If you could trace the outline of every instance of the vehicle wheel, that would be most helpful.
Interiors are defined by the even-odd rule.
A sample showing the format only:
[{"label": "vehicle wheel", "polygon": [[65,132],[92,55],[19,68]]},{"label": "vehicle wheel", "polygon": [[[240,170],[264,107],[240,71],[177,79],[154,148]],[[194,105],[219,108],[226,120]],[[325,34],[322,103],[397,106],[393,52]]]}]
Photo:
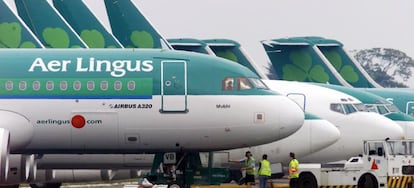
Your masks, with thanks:
[{"label": "vehicle wheel", "polygon": [[174,182],[170,184],[169,183],[168,188],[181,188],[181,185],[176,182]]},{"label": "vehicle wheel", "polygon": [[240,179],[241,181],[242,175],[242,174],[240,170],[229,170],[229,177],[223,182],[226,183],[232,183],[233,180],[235,183],[239,183]]},{"label": "vehicle wheel", "polygon": [[301,188],[317,188],[317,182],[315,178],[312,173],[308,173],[304,172],[306,173],[301,173],[298,180],[298,187]]},{"label": "vehicle wheel", "polygon": [[378,183],[376,179],[373,175],[369,174],[365,174],[363,175],[362,175],[358,181],[358,188],[378,188]]}]

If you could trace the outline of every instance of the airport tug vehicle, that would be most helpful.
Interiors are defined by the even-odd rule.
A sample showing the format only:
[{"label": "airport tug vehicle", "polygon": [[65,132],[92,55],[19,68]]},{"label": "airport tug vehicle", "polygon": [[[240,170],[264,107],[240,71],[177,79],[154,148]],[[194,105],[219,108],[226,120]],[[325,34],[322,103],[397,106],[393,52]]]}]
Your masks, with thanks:
[{"label": "airport tug vehicle", "polygon": [[333,187],[349,188],[353,187],[364,188],[411,188],[413,183],[414,169],[414,140],[392,140],[386,139],[384,140],[371,140],[363,142],[363,154],[357,157],[353,157],[344,163],[338,164],[333,163],[327,164],[299,164],[299,171],[300,173],[298,183],[300,188]]}]

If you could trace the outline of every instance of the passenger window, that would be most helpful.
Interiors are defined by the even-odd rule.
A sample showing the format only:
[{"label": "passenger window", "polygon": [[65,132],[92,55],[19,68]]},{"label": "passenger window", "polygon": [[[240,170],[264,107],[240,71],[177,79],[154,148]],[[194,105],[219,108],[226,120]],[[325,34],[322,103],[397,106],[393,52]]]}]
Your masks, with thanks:
[{"label": "passenger window", "polygon": [[79,91],[81,88],[81,82],[80,81],[76,81],[73,83],[73,87],[75,91]]},{"label": "passenger window", "polygon": [[337,112],[344,114],[344,111],[341,104],[331,104],[330,107],[331,110]]},{"label": "passenger window", "polygon": [[33,88],[33,90],[38,91],[40,88],[40,82],[38,81],[34,81],[32,86]]},{"label": "passenger window", "polygon": [[26,90],[27,86],[27,85],[26,81],[20,81],[19,84],[19,89],[23,91],[24,90]]},{"label": "passenger window", "polygon": [[232,91],[234,86],[234,79],[230,77],[226,77],[228,78],[223,79],[222,84],[222,90],[227,91]]},{"label": "passenger window", "polygon": [[6,90],[10,91],[13,90],[13,82],[11,81],[7,81],[5,84],[5,86]]},{"label": "passenger window", "polygon": [[67,81],[61,81],[60,84],[60,90],[65,91],[66,91],[68,86]]},{"label": "passenger window", "polygon": [[47,81],[46,85],[46,89],[50,91],[54,89],[54,85],[53,81]]},{"label": "passenger window", "polygon": [[132,91],[135,90],[135,82],[133,81],[129,81],[128,84],[128,90]]},{"label": "passenger window", "polygon": [[121,81],[115,81],[114,85],[114,89],[118,91],[122,89],[122,85]]},{"label": "passenger window", "polygon": [[100,86],[100,87],[102,91],[106,91],[108,88],[108,82],[106,81],[101,81]]},{"label": "passenger window", "polygon": [[238,90],[244,90],[251,89],[252,87],[250,83],[247,79],[248,78],[238,78]]},{"label": "passenger window", "polygon": [[92,81],[88,81],[87,84],[87,89],[90,91],[94,90],[94,82]]}]

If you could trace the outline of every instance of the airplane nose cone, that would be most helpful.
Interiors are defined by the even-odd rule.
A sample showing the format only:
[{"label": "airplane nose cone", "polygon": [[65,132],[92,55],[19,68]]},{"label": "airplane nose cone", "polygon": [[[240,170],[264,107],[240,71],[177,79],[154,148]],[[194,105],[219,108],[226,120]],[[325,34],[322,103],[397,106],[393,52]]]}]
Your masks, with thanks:
[{"label": "airplane nose cone", "polygon": [[402,113],[391,113],[384,116],[392,120],[401,126],[404,132],[404,138],[407,139],[414,139],[414,118],[406,114]]},{"label": "airplane nose cone", "polygon": [[279,111],[278,115],[281,123],[279,127],[280,131],[280,138],[284,138],[289,136],[291,135],[301,128],[304,122],[304,113],[300,107],[294,102],[290,99],[284,96],[279,96],[284,98],[281,101],[281,107],[284,106]]},{"label": "airplane nose cone", "polygon": [[386,117],[378,114],[369,112],[364,112],[366,113],[359,113],[359,115],[358,116],[354,116],[354,120],[358,119],[359,123],[360,121],[361,126],[360,130],[355,130],[355,134],[359,135],[358,134],[358,132],[363,133],[364,133],[362,138],[366,140],[371,139],[383,139],[387,138],[394,139],[400,139],[404,137],[404,132],[401,126],[397,124],[397,123]]},{"label": "airplane nose cone", "polygon": [[323,119],[311,119],[307,118],[307,121],[311,124],[310,127],[311,131],[310,132],[310,148],[311,152],[315,152],[320,150],[334,143],[340,139],[341,134],[339,130],[335,125],[328,121]]}]

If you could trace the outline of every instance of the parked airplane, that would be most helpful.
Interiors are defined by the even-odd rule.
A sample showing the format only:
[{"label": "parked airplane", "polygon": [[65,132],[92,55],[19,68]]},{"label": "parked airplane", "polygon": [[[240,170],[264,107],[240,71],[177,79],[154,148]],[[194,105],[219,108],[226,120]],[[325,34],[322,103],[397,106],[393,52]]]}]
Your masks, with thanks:
[{"label": "parked airplane", "polygon": [[[87,50],[5,49],[0,51],[2,64],[0,64],[0,88],[0,101],[2,122],[0,126],[2,143],[0,157],[1,183],[15,184],[7,181],[7,157],[9,152],[13,154],[92,153],[136,153],[162,151],[181,151],[196,150],[203,151],[229,149],[262,144],[281,139],[292,134],[302,126],[304,116],[302,110],[291,100],[267,89],[257,76],[247,69],[227,60],[185,52],[158,50],[115,50]],[[227,90],[225,86],[232,79],[235,88],[247,83],[250,88]],[[199,70],[214,70],[214,74],[208,73],[204,75]]]},{"label": "parked airplane", "polygon": [[[404,137],[401,127],[387,118],[377,114],[366,112],[368,111],[358,99],[347,94],[318,86],[294,82],[286,82],[274,80],[262,80],[273,90],[283,93],[293,99],[305,109],[305,111],[316,115],[333,123],[341,131],[341,138],[333,144],[319,151],[309,154],[313,157],[302,158],[303,156],[297,155],[302,160],[312,162],[320,162],[342,160],[353,155],[357,155],[360,151],[360,147],[357,146],[357,142],[361,142],[365,139],[379,139],[386,138],[388,130],[397,130],[402,132],[392,135],[398,138]],[[236,41],[217,39],[215,40],[204,40],[208,47],[213,46],[212,50],[215,54],[227,59],[236,61],[241,64],[252,64],[248,67],[255,67],[251,59],[241,50],[241,46]],[[378,126],[377,122],[367,121],[366,117],[378,119],[384,127],[371,128]],[[337,111],[338,108],[345,108],[350,111]],[[277,149],[271,154],[278,156]],[[373,134],[372,130],[379,131]],[[257,152],[259,156],[264,153]],[[237,152],[240,156],[241,151]],[[182,44],[181,48],[185,48]],[[354,132],[358,129],[358,133]],[[186,49],[191,51],[191,48]]]},{"label": "parked airplane", "polygon": [[359,88],[390,100],[402,111],[411,116],[411,106],[414,100],[414,91],[406,88],[382,88],[371,79],[367,75],[352,59],[342,48],[342,44],[335,40],[318,37],[293,37],[288,38],[269,40],[262,42],[273,67],[283,67],[280,69],[275,69],[278,76],[283,79],[300,81],[324,83],[328,83],[350,87],[357,86],[372,87],[370,88]]}]

